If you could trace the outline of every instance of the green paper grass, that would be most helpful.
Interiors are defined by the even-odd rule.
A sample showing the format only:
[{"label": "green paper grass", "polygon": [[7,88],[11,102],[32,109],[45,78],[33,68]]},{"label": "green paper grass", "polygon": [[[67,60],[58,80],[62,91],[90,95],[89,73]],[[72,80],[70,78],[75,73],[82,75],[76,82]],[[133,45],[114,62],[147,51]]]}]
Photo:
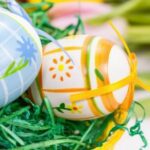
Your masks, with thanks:
[{"label": "green paper grass", "polygon": [[130,115],[124,124],[120,125],[116,123],[116,125],[110,132],[109,136],[103,141],[96,141],[103,133],[107,126],[109,121],[113,119],[113,113],[107,116],[102,118],[90,121],[71,121],[60,118],[54,116],[52,107],[49,102],[49,101],[46,97],[41,105],[41,106],[34,104],[29,98],[22,97],[16,101],[6,106],[0,110],[0,149],[23,150],[45,150],[49,149],[56,150],[90,150],[96,147],[96,146],[100,146],[109,139],[109,138],[116,130],[121,129],[127,130],[131,136],[138,135],[142,134],[143,138],[141,138],[146,146],[147,143],[143,133],[140,128],[140,124],[143,120],[143,116],[141,120],[137,120],[134,126],[132,126],[130,130],[125,127],[133,113],[134,107],[133,109],[133,105],[129,111]]},{"label": "green paper grass", "polygon": [[[59,150],[60,149],[74,150],[81,149],[87,149],[94,148],[95,145],[97,145],[96,137],[100,136],[99,124],[101,124],[103,119],[92,121],[87,121],[79,122],[71,121],[56,117],[53,113],[52,108],[47,98],[44,100],[42,105],[40,106],[34,104],[27,98],[20,98],[15,102],[5,107],[0,110],[0,133],[1,131],[0,138],[0,149],[8,149],[12,148],[14,150],[20,150],[41,149],[45,149],[50,148]],[[97,132],[92,132],[93,128],[95,131],[95,127]],[[91,134],[91,138],[89,140],[89,134]]]}]

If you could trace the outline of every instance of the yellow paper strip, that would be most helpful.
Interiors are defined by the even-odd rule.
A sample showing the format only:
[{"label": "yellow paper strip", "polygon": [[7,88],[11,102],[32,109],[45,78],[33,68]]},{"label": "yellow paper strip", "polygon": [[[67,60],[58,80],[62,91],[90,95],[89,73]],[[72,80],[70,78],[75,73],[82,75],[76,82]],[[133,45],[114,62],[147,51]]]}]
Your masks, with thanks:
[{"label": "yellow paper strip", "polygon": [[106,94],[116,90],[123,87],[128,84],[132,83],[134,79],[135,78],[133,74],[132,74],[127,77],[115,83],[108,85],[105,86],[98,89],[86,91],[78,94],[74,94],[70,96],[70,100],[72,103],[83,100],[83,99],[87,99],[97,96]]}]

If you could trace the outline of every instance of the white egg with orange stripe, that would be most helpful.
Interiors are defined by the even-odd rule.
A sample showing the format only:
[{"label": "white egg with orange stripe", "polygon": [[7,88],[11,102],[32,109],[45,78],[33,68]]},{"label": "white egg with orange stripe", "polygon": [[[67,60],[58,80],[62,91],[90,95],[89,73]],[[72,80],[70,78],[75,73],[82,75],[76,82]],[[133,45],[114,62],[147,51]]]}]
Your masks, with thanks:
[{"label": "white egg with orange stripe", "polygon": [[[97,118],[111,113],[115,111],[121,104],[126,103],[126,105],[130,105],[133,95],[133,89],[131,85],[127,85],[113,92],[104,95],[72,102],[70,99],[71,95],[82,93],[92,90],[101,88],[121,80],[130,75],[131,71],[130,64],[127,56],[123,49],[117,45],[102,37],[94,37],[87,35],[78,35],[65,38],[58,41],[64,48],[71,57],[73,59],[71,60],[53,43],[48,44],[44,49],[43,55],[43,61],[40,73],[37,80],[33,84],[31,87],[31,95],[36,103],[41,104],[42,100],[42,97],[46,96],[51,103],[55,113],[57,116],[73,120],[87,120]],[[96,68],[103,76],[104,80],[102,80],[94,73]]]}]

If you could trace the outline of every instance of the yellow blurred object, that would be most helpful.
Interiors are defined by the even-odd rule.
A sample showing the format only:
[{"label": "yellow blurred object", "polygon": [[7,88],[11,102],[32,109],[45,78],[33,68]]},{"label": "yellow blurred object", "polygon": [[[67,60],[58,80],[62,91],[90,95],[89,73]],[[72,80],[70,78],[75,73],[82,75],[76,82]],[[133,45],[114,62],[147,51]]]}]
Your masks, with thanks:
[{"label": "yellow blurred object", "polygon": [[93,150],[115,150],[114,145],[115,147],[115,145],[118,141],[118,139],[119,141],[124,132],[124,130],[119,130],[115,132],[111,137],[108,142],[104,143],[102,147],[98,147]]},{"label": "yellow blurred object", "polygon": [[[103,0],[44,0],[47,2],[59,3],[70,2],[94,2],[95,3],[96,2],[97,3],[105,1]],[[43,0],[28,0],[28,2],[35,3],[41,2]]]},{"label": "yellow blurred object", "polygon": [[[124,124],[122,123],[126,122],[127,116],[128,116],[128,112],[126,111],[124,111],[120,109],[118,109],[114,115],[115,123],[112,119],[109,123],[103,134],[98,140],[98,141],[102,141],[106,139],[108,136],[112,128],[116,126],[116,125],[115,121],[116,122],[119,124]],[[107,141],[100,147],[95,148],[94,150],[114,150],[114,147],[116,144],[120,139],[125,131],[122,129],[120,129],[116,131],[109,137],[108,141]]]}]

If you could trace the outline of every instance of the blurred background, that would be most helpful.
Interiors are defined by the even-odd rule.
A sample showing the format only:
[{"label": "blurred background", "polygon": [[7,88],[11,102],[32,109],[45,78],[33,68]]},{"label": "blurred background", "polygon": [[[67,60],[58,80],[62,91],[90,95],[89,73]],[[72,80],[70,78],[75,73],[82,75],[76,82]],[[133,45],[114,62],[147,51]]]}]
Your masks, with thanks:
[{"label": "blurred background", "polygon": [[[27,10],[33,19],[34,24],[39,27],[43,29],[57,39],[59,39],[70,34],[83,33],[95,35],[100,35],[105,37],[121,45],[122,44],[108,23],[109,20],[112,20],[115,25],[120,32],[124,37],[129,45],[130,49],[136,53],[138,58],[138,73],[141,79],[146,83],[150,85],[150,0],[47,0],[48,2],[52,2],[49,7],[45,6],[43,0],[43,5],[38,5],[38,2],[41,2],[41,0],[19,0],[22,2],[22,6]],[[146,114],[146,118],[142,124],[142,128],[147,139],[150,145],[150,129],[149,131],[150,123],[150,94],[137,88],[134,99],[139,102],[144,106]],[[121,139],[116,146],[114,150],[136,150],[142,145],[142,141],[137,137],[130,137],[127,132]],[[132,119],[130,124],[134,123],[134,119]],[[46,15],[48,15],[48,21],[47,19]],[[137,115],[140,117],[140,113]],[[47,8],[49,9],[47,12]],[[45,42],[43,38],[43,42]]]}]

